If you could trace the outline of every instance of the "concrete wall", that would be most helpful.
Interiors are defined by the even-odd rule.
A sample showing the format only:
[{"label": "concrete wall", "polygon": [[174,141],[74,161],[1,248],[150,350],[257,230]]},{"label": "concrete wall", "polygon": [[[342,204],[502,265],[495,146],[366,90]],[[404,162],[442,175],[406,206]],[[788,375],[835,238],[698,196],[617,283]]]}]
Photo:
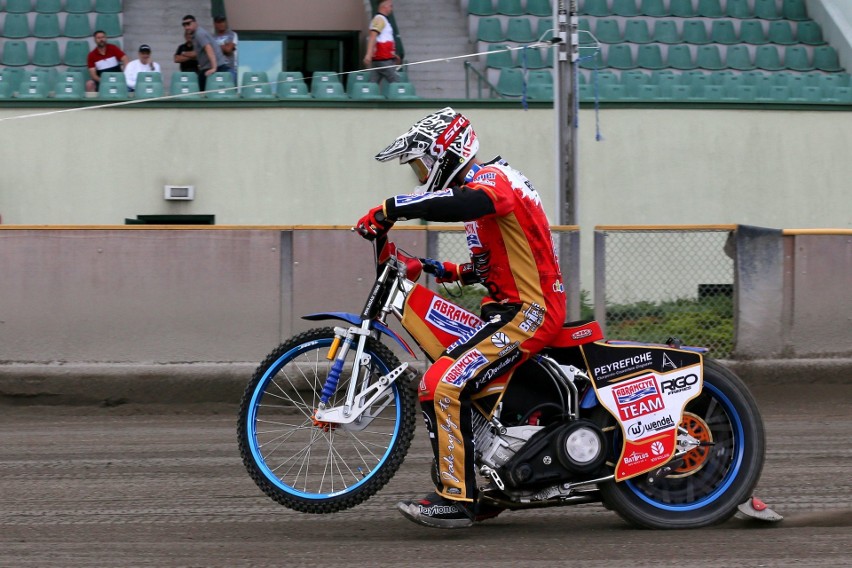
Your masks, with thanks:
[{"label": "concrete wall", "polygon": [[241,0],[224,2],[231,27],[238,30],[265,31],[321,31],[364,30],[367,23],[367,10],[363,0]]}]

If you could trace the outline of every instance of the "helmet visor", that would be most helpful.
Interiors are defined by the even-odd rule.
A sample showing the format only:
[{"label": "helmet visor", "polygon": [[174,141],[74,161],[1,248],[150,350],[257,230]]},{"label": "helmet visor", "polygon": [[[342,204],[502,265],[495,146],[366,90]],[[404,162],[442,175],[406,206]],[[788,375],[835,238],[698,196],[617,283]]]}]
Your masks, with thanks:
[{"label": "helmet visor", "polygon": [[407,162],[411,167],[420,183],[424,183],[428,180],[432,166],[434,165],[434,159],[429,156],[420,156],[422,157],[415,158]]}]

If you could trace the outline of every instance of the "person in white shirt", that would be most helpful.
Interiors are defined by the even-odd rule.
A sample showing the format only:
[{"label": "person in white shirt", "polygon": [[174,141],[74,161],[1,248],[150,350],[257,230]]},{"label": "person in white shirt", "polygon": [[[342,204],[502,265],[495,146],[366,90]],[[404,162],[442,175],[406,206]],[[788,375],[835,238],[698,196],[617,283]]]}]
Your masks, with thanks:
[{"label": "person in white shirt", "polygon": [[137,77],[140,72],[155,72],[160,73],[161,69],[159,64],[151,60],[151,47],[147,44],[143,44],[139,47],[138,54],[138,59],[131,61],[126,67],[124,71],[128,88],[132,93],[135,89]]}]

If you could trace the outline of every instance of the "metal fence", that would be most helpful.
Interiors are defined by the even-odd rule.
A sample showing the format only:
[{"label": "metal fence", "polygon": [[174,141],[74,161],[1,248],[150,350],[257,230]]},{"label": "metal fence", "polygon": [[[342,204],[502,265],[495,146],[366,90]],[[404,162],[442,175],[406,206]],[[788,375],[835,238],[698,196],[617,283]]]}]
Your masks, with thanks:
[{"label": "metal fence", "polygon": [[670,337],[676,337],[686,344],[709,347],[714,358],[731,355],[734,338],[734,259],[726,251],[735,226],[653,227],[595,227],[595,268],[594,317],[605,327],[607,338],[654,342],[663,342]]}]

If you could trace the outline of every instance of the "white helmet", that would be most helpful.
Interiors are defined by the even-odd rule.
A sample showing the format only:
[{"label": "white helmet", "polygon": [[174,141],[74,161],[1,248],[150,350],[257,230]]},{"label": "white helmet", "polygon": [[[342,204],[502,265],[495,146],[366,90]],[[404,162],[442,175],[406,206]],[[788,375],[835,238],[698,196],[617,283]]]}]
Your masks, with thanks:
[{"label": "white helmet", "polygon": [[395,139],[393,143],[376,155],[376,159],[383,162],[399,156],[400,164],[410,164],[422,185],[419,190],[426,192],[440,191],[446,189],[458,173],[472,160],[479,150],[479,143],[470,121],[460,113],[456,113],[450,106],[429,115],[418,121],[404,134]]}]

